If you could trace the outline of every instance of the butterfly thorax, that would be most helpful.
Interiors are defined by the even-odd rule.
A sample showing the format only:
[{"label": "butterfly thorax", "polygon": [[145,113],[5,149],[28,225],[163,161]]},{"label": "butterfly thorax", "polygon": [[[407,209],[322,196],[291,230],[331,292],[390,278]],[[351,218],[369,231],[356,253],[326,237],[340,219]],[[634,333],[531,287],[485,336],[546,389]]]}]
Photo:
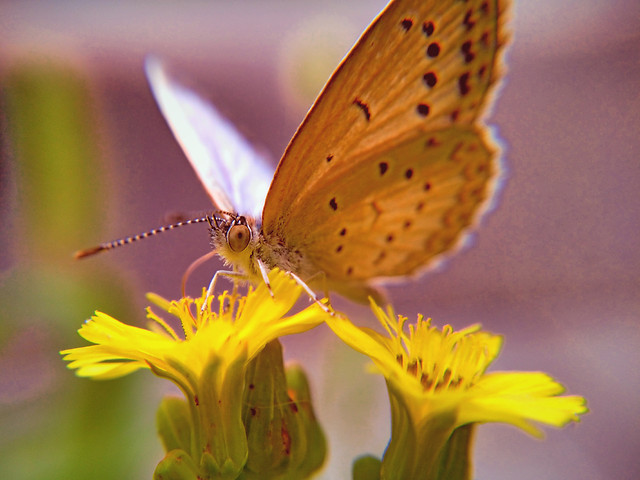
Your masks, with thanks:
[{"label": "butterfly thorax", "polygon": [[256,248],[256,256],[270,269],[276,267],[289,272],[293,272],[305,281],[310,277],[318,273],[318,269],[308,262],[305,257],[299,249],[289,244],[281,237],[274,235],[266,235],[261,229],[259,239]]}]

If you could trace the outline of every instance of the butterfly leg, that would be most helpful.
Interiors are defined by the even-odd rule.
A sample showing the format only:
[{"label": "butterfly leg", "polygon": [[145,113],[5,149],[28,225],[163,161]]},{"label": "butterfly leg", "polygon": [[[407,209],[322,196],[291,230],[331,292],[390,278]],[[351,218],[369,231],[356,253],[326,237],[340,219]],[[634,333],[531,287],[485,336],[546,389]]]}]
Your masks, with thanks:
[{"label": "butterfly leg", "polygon": [[319,298],[313,290],[298,276],[294,273],[289,271],[288,274],[295,280],[298,285],[302,287],[312,300],[320,306],[325,312],[333,315],[333,311],[330,307],[330,304],[326,304],[322,302],[322,298]]},{"label": "butterfly leg", "polygon": [[[327,301],[326,305],[331,307],[331,303],[329,289],[327,284],[327,280],[326,275],[324,271],[318,271],[308,278],[304,283],[308,284],[315,283],[319,289],[321,284],[322,290]],[[312,298],[316,301],[317,301],[317,298]]]},{"label": "butterfly leg", "polygon": [[268,276],[269,270],[267,266],[259,259],[257,261],[260,271],[263,280],[269,291],[272,298],[274,297],[274,296]]},{"label": "butterfly leg", "polygon": [[[288,270],[287,274],[293,278],[305,291],[313,301],[317,303],[324,311],[328,313],[333,313],[329,305],[322,303],[322,299],[318,297],[312,289],[298,276],[292,272]],[[263,280],[270,292],[272,297],[274,296],[271,287],[268,277],[268,268],[262,261],[258,259],[258,263],[261,273]]]},{"label": "butterfly leg", "polygon": [[[208,287],[206,295],[205,300],[201,308],[201,314],[205,309],[205,308],[208,303],[208,299],[212,296],[218,277],[218,276],[222,276],[233,279],[233,280],[239,279],[246,280],[248,276],[240,272],[232,271],[228,271],[220,270],[215,273]],[[234,281],[234,294],[235,292],[236,282]]]}]

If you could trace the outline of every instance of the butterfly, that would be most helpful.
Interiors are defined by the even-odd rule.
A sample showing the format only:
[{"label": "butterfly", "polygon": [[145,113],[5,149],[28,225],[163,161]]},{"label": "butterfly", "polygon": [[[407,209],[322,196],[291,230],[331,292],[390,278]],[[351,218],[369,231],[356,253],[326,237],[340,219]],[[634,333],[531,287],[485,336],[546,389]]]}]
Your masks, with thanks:
[{"label": "butterfly", "polygon": [[505,31],[507,1],[453,1],[398,0],[390,2],[369,26],[331,76],[288,145],[274,173],[270,165],[213,106],[172,78],[156,58],[146,59],[146,73],[158,105],[217,210],[208,217],[213,248],[234,270],[224,273],[249,279],[253,283],[265,281],[271,268],[280,267],[308,287],[333,291],[361,303],[369,297],[380,298],[378,284],[417,274],[460,245],[490,203],[499,174],[499,153],[482,118],[492,101],[492,92],[502,75],[502,55],[509,36]]}]

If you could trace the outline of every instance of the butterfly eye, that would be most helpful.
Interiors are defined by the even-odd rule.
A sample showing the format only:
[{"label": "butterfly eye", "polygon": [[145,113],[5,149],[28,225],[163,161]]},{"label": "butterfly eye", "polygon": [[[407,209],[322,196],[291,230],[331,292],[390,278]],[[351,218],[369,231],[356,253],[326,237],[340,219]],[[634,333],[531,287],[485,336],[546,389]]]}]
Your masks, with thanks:
[{"label": "butterfly eye", "polygon": [[227,242],[232,251],[236,252],[240,252],[244,250],[247,246],[250,240],[251,236],[251,232],[248,226],[240,224],[235,224],[230,227],[227,233]]}]

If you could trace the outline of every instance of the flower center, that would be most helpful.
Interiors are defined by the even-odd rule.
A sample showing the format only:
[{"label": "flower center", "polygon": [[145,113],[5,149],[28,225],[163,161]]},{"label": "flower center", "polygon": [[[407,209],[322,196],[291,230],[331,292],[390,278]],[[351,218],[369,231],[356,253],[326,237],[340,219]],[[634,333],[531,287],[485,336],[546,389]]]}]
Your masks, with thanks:
[{"label": "flower center", "polygon": [[461,384],[470,383],[464,381],[464,377],[459,374],[454,374],[450,368],[445,368],[444,371],[440,372],[437,364],[433,364],[430,368],[426,368],[422,358],[420,357],[411,360],[405,364],[405,355],[400,354],[396,357],[399,364],[411,375],[415,377],[419,380],[425,391],[438,391],[444,389],[457,389]]}]

